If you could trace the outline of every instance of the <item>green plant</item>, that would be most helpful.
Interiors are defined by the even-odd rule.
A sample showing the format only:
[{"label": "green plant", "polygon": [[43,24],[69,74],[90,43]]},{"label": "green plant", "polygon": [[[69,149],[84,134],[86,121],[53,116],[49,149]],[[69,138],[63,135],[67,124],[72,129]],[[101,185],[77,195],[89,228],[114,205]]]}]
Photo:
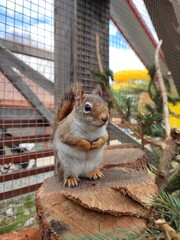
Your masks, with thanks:
[{"label": "green plant", "polygon": [[[131,98],[127,93],[119,92],[120,95],[123,96],[122,101],[118,101],[119,99],[118,93],[112,89],[110,85],[108,80],[112,73],[104,72],[93,71],[94,76],[98,77],[101,81],[104,88],[107,96],[109,100],[109,105],[113,111],[119,113],[120,118],[133,133],[135,136],[141,140],[141,148],[144,149],[145,144],[149,143],[151,146],[155,146],[160,148],[160,152],[159,157],[157,160],[158,170],[148,162],[148,167],[152,172],[156,174],[156,182],[158,186],[163,188],[167,187],[168,179],[172,175],[168,173],[171,167],[171,163],[174,158],[176,154],[176,148],[178,147],[179,143],[180,132],[176,129],[170,129],[169,118],[169,113],[168,108],[167,101],[163,100],[164,95],[167,95],[171,102],[174,104],[180,99],[175,99],[170,96],[170,86],[169,82],[167,78],[161,76],[159,82],[157,81],[157,77],[155,74],[155,65],[148,69],[151,79],[147,88],[152,102],[154,103],[153,106],[146,104],[146,112],[142,113],[137,110],[138,101],[134,104]],[[132,117],[137,120],[137,125],[133,125],[128,121]],[[174,176],[173,182],[175,181],[177,187],[179,173],[178,171],[176,176]],[[161,94],[160,85],[163,85],[164,93],[165,94]],[[164,109],[166,109],[166,113],[165,115]],[[175,192],[178,189],[174,189]]]},{"label": "green plant", "polygon": [[[36,211],[34,195],[33,194],[29,194],[31,195],[23,196],[20,198],[14,198],[0,204],[1,211],[0,220],[0,234],[7,233],[13,231],[19,230],[24,228],[24,224],[29,221],[29,219],[34,218],[33,223],[37,222],[36,221]],[[13,215],[7,215],[6,212],[7,209],[12,209],[12,211]]]},{"label": "green plant", "polygon": [[113,94],[116,101],[118,105],[122,112],[126,114],[128,105],[127,106],[129,99],[130,101],[131,107],[130,115],[132,116],[136,113],[139,99],[142,92],[147,92],[148,88],[149,81],[141,81],[141,84],[135,80],[130,80],[128,86],[120,88],[119,90],[115,90],[114,91],[113,86],[110,85],[112,95]]},{"label": "green plant", "polygon": [[160,128],[159,123],[160,122],[162,121],[162,114],[158,113],[152,114],[153,113],[144,114],[140,112],[138,112],[135,117],[135,118],[137,122],[136,130],[139,134],[141,141],[142,149],[144,150],[145,141],[144,137],[146,134],[147,136],[149,132],[152,132],[152,130],[157,130],[155,129]]},{"label": "green plant", "polygon": [[167,223],[171,226],[178,232],[180,232],[180,198],[174,196],[169,194],[164,191],[161,190],[159,193],[158,197],[154,199],[155,206],[157,207],[157,213],[159,214],[159,218],[161,218],[165,219]]}]

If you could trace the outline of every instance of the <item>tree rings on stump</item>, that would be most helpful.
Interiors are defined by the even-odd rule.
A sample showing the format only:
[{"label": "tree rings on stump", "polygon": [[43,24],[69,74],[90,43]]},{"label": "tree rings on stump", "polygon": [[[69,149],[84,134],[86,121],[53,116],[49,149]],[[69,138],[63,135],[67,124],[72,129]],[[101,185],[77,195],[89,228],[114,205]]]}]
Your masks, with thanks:
[{"label": "tree rings on stump", "polygon": [[95,233],[112,232],[117,228],[139,230],[145,229],[148,216],[151,210],[147,206],[157,194],[157,187],[153,181],[148,175],[146,167],[146,158],[142,150],[135,148],[122,149],[118,148],[116,149],[109,149],[105,150],[101,166],[104,176],[100,179],[95,181],[87,179],[82,179],[80,185],[75,188],[71,188],[63,187],[63,183],[55,176],[47,179],[40,187],[36,194],[36,203],[39,220],[40,231],[41,239],[46,240],[52,239],[56,240],[65,239],[66,237],[91,235]]}]

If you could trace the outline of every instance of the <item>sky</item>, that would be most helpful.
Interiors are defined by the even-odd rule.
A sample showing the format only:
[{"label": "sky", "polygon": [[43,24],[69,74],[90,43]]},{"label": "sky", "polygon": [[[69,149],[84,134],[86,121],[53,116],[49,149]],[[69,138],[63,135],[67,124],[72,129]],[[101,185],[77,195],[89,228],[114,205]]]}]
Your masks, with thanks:
[{"label": "sky", "polygon": [[123,36],[118,30],[112,21],[110,21],[109,31],[110,35],[109,40],[109,64],[110,69],[114,72],[122,70],[143,69],[145,69],[145,67],[143,63],[140,60],[127,42]]},{"label": "sky", "polygon": [[[110,49],[109,50],[110,69],[114,70],[112,71],[114,72],[122,70],[132,70],[137,69],[141,70],[146,68],[145,67],[144,65],[132,49],[123,36],[118,30],[112,21],[110,21],[109,32],[110,35],[109,42]],[[145,23],[149,29],[156,42],[158,42],[158,38],[148,13],[144,3],[143,0],[132,0],[132,1],[138,10]]]},{"label": "sky", "polygon": [[[42,48],[53,51],[54,45],[54,21],[53,23],[54,15],[53,10],[54,12],[53,0],[0,0],[0,38],[4,38],[21,42],[25,44],[30,44],[37,47]],[[137,69],[144,69],[145,67],[136,55],[124,38],[113,23],[114,22],[110,21],[109,30],[109,44],[110,68],[115,72],[120,70]],[[132,0],[138,9],[152,33],[155,39],[158,40],[154,30],[146,9],[144,5],[143,0]],[[31,62],[34,62],[33,58]]]},{"label": "sky", "polygon": [[[53,0],[0,0],[0,38],[6,38],[10,40],[16,41],[46,50],[53,51],[54,49],[54,11]],[[38,71],[48,79],[53,82],[54,80],[54,64],[52,61],[44,60],[29,56],[20,54],[16,54],[17,57],[28,64],[34,69]]]},{"label": "sky", "polygon": [[28,44],[42,48],[46,47],[46,49],[51,50],[53,49],[53,44],[54,24],[53,20],[54,18],[54,14],[53,0],[0,0],[0,38],[7,38],[11,40],[16,40]]}]

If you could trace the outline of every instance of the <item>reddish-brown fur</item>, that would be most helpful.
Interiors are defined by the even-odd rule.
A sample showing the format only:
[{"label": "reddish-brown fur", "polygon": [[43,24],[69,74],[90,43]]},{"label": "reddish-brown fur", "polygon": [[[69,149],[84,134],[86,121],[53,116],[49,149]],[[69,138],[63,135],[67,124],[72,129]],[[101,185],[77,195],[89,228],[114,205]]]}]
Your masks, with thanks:
[{"label": "reddish-brown fur", "polygon": [[65,92],[65,94],[63,98],[60,98],[58,106],[56,115],[54,121],[54,133],[60,121],[62,121],[66,116],[70,114],[73,109],[75,102],[75,101],[79,99],[83,94],[84,93],[82,84],[78,82],[77,82],[72,85],[71,86],[69,90]]}]

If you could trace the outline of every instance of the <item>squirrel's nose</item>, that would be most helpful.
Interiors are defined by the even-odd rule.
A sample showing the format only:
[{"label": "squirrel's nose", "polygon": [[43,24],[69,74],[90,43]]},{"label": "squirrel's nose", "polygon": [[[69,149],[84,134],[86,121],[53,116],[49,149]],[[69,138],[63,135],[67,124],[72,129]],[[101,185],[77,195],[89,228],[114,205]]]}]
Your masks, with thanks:
[{"label": "squirrel's nose", "polygon": [[104,123],[107,122],[108,118],[108,115],[105,115],[105,114],[101,116],[101,119]]}]

